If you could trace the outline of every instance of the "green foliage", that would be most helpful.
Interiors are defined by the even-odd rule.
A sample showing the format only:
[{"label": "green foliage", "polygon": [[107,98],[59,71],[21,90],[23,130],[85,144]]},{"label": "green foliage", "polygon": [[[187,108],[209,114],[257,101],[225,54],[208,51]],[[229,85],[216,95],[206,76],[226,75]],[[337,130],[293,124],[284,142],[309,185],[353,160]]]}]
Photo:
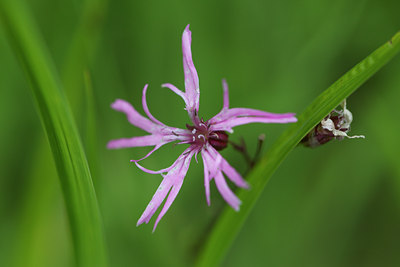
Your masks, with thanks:
[{"label": "green foliage", "polygon": [[[300,146],[290,152],[301,136],[352,89],[347,88],[319,108],[317,113],[310,113],[281,135],[288,126],[255,124],[236,128],[230,139],[236,141],[243,137],[252,155],[259,134],[266,133],[264,149],[268,153],[250,176],[252,190],[239,193],[243,203],[240,213],[232,213],[211,183],[211,208],[205,202],[202,163],[193,161],[181,191],[155,233],[151,234],[152,225],[134,226],[163,177],[140,172],[129,160],[139,158],[149,152],[148,148],[106,150],[106,144],[110,139],[142,135],[142,131],[128,124],[124,116],[110,109],[110,104],[117,98],[127,99],[141,113],[141,89],[149,82],[148,103],[153,115],[169,125],[183,128],[188,119],[181,100],[160,86],[169,81],[182,89],[183,79],[180,37],[186,24],[191,23],[193,58],[199,75],[201,95],[200,114],[206,119],[219,112],[222,102],[221,78],[226,78],[230,87],[231,106],[254,108],[275,112],[300,112],[330,84],[367,55],[400,28],[398,17],[399,1],[338,0],[270,1],[245,2],[240,0],[224,1],[106,1],[0,0],[0,266],[73,266],[78,252],[80,266],[105,264],[104,246],[112,266],[192,266],[201,251],[210,253],[209,264],[221,261],[221,266],[399,266],[400,206],[400,170],[398,162],[399,133],[398,112],[400,60],[394,60],[348,98],[348,106],[355,116],[350,134],[363,134],[367,139],[333,141],[314,150]],[[183,146],[167,146],[142,162],[145,167],[156,170],[167,166],[182,152]],[[221,153],[239,172],[244,173],[247,167],[240,154],[229,147]],[[205,242],[215,224],[222,226],[222,218],[232,219],[215,243]],[[346,76],[356,85],[364,81],[354,78],[380,67],[378,61],[360,66],[356,74]],[[205,244],[218,246],[215,251],[199,250]],[[27,81],[31,81],[36,108],[29,93]],[[52,151],[44,134],[50,127],[55,135],[48,134]],[[89,165],[96,193],[95,197],[87,165]],[[98,208],[104,223],[104,231],[100,225]],[[64,160],[70,165],[59,167]],[[390,51],[388,43],[382,51]]]},{"label": "green foliage", "polygon": [[57,73],[47,53],[46,47],[43,43],[31,17],[23,2],[17,1],[0,1],[1,17],[9,36],[13,48],[20,59],[30,81],[40,114],[53,154],[61,182],[70,221],[73,241],[77,256],[77,261],[80,266],[106,266],[106,260],[103,231],[96,196],[86,158],[68,103],[65,97],[58,79]]},{"label": "green foliage", "polygon": [[395,36],[351,69],[314,100],[298,118],[298,122],[287,129],[275,143],[271,147],[251,172],[248,177],[248,181],[252,186],[252,190],[240,190],[238,196],[242,199],[243,203],[241,211],[237,213],[228,207],[223,212],[215,225],[205,246],[204,251],[199,257],[198,266],[217,266],[220,262],[251,211],[264,189],[267,183],[280,164],[299,143],[303,138],[310,131],[324,118],[345,99],[348,97],[398,53],[400,49],[400,31]]}]

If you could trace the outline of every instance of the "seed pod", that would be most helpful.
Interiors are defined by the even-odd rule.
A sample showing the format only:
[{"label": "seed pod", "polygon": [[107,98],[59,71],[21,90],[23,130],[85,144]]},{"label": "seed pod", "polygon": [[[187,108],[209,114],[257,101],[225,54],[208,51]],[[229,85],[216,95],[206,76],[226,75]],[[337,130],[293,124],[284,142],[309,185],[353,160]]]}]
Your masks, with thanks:
[{"label": "seed pod", "polygon": [[341,104],[339,109],[335,109],[326,117],[311,131],[302,139],[301,144],[302,142],[305,146],[314,148],[324,144],[334,139],[341,140],[345,138],[366,138],[362,135],[356,136],[348,136],[347,134],[350,130],[350,126],[353,119],[352,113],[346,108],[346,99]]}]

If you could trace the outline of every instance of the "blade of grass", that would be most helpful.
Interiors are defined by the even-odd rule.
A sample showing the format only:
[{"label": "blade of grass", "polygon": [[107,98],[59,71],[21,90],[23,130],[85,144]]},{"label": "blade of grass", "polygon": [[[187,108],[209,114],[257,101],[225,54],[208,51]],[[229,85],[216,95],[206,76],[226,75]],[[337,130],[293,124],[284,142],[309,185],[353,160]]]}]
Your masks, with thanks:
[{"label": "blade of grass", "polygon": [[73,35],[68,49],[65,55],[65,62],[63,65],[61,72],[62,75],[61,80],[63,85],[68,88],[67,97],[71,103],[74,103],[74,114],[78,118],[84,108],[81,107],[84,105],[83,97],[84,74],[85,72],[93,61],[98,47],[98,40],[101,38],[102,26],[106,12],[107,0],[86,0],[78,4],[80,16],[78,25]]},{"label": "blade of grass", "polygon": [[[77,9],[80,14],[77,26],[73,35],[67,51],[66,52],[64,65],[62,69],[62,76],[61,78],[64,85],[73,90],[77,90],[76,88],[82,87],[82,74],[87,66],[93,59],[96,53],[98,45],[98,41],[101,37],[102,27],[106,13],[107,8],[107,0],[87,0],[79,2]],[[78,98],[80,96],[74,96]]]},{"label": "blade of grass", "polygon": [[[98,178],[100,174],[98,168],[97,138],[96,133],[97,133],[96,128],[96,110],[93,92],[93,87],[90,74],[87,69],[84,73],[84,83],[86,108],[86,112],[85,125],[86,125],[84,141],[85,149],[87,152],[88,162],[93,176]],[[96,182],[97,182],[95,178],[92,179],[96,189]]]},{"label": "blade of grass", "polygon": [[7,33],[12,47],[21,61],[31,83],[31,87],[36,100],[40,115],[51,147],[64,194],[78,265],[83,266],[107,266],[103,230],[98,205],[88,165],[76,127],[67,101],[61,88],[57,74],[49,55],[32,18],[24,2],[17,0],[8,1],[0,0],[0,18]]},{"label": "blade of grass", "polygon": [[298,118],[298,122],[290,126],[278,139],[271,147],[255,167],[248,175],[248,180],[252,187],[251,191],[239,190],[238,195],[242,201],[241,212],[236,212],[227,206],[214,226],[205,244],[197,259],[197,266],[218,266],[224,257],[264,189],[271,176],[281,163],[309,131],[346,98],[350,95],[397,54],[400,49],[400,31],[392,39],[384,44],[346,73],[313,101]]},{"label": "blade of grass", "polygon": [[[96,130],[95,101],[93,88],[90,76],[90,67],[96,53],[98,45],[98,40],[100,39],[107,5],[107,0],[86,0],[78,4],[81,18],[73,36],[68,50],[67,50],[65,62],[61,72],[62,74],[61,80],[65,88],[68,88],[66,95],[73,108],[73,114],[77,122],[78,128],[83,137],[82,140],[92,175],[95,188],[96,188],[96,181],[101,173],[98,170],[96,144],[97,146]],[[83,113],[87,114],[83,119],[81,115]]]}]

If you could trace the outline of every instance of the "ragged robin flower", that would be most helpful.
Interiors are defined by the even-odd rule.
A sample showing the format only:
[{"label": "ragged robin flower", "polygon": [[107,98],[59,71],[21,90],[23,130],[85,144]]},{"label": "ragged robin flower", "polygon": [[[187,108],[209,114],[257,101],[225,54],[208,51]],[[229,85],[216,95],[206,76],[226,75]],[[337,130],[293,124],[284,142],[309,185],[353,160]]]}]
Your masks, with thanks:
[{"label": "ragged robin flower", "polygon": [[[132,160],[142,171],[153,174],[161,174],[163,179],[146,209],[138,221],[137,226],[144,222],[148,223],[166,197],[168,198],[156,220],[153,230],[155,230],[160,220],[165,214],[175,199],[181,187],[193,156],[197,159],[197,154],[201,153],[204,169],[204,183],[207,202],[210,206],[210,181],[214,179],[217,188],[224,199],[233,209],[238,210],[241,202],[228,186],[226,181],[225,176],[237,186],[243,188],[248,188],[248,184],[241,176],[221,155],[218,151],[224,149],[228,144],[228,134],[233,132],[232,127],[250,123],[288,123],[297,121],[293,113],[277,114],[246,108],[229,108],[228,84],[223,79],[223,108],[218,114],[206,121],[199,118],[199,99],[200,95],[198,75],[192,60],[191,47],[191,32],[188,24],[182,35],[183,64],[185,81],[185,93],[170,83],[161,86],[171,90],[183,99],[192,124],[186,125],[186,129],[175,128],[166,125],[158,120],[150,113],[146,101],[146,92],[149,85],[144,86],[142,100],[143,108],[148,118],[144,117],[135,110],[130,103],[119,99],[112,104],[112,108],[125,114],[129,122],[135,126],[149,133],[148,135],[136,137],[113,140],[108,143],[108,148],[113,149],[132,147],[155,146],[150,152],[139,160]],[[146,158],[162,146],[173,141],[183,144],[189,145],[173,164],[167,168],[156,171],[149,170],[136,163]]]}]

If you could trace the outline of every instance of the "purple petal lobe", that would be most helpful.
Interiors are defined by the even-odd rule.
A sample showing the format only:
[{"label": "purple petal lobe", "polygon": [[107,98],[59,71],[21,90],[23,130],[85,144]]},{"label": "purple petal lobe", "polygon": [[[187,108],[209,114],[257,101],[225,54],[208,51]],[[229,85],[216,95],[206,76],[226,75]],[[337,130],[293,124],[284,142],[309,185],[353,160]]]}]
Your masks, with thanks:
[{"label": "purple petal lobe", "polygon": [[221,168],[222,170],[226,175],[236,186],[241,187],[246,189],[250,188],[248,184],[236,170],[223,158],[222,157]]},{"label": "purple petal lobe", "polygon": [[217,151],[212,147],[208,147],[209,154],[215,159],[212,160],[216,162],[220,162],[218,165],[218,170],[222,170],[226,175],[236,186],[248,189],[249,187],[248,183],[247,183],[237,171],[221,156],[218,151]]},{"label": "purple petal lobe", "polygon": [[152,122],[148,119],[139,114],[133,107],[131,104],[126,101],[119,99],[118,99],[110,106],[114,109],[121,112],[125,113],[129,122],[135,126],[144,130],[150,133],[153,133],[158,131],[159,127],[159,125],[157,125]]},{"label": "purple petal lobe", "polygon": [[180,155],[174,164],[169,167],[168,173],[164,176],[163,180],[146,209],[138,221],[137,226],[144,222],[148,223],[155,212],[162,203],[170,190],[171,190],[170,194],[166,202],[164,207],[158,217],[155,226],[153,230],[154,231],[158,223],[165,214],[169,208],[176,197],[180,189],[184,179],[189,167],[191,159],[196,151],[190,147]]},{"label": "purple petal lobe", "polygon": [[146,94],[148,86],[148,84],[146,84],[143,90],[142,98],[142,102],[143,108],[147,116],[155,123],[160,125],[165,126],[165,125],[154,117],[150,112],[147,105]]},{"label": "purple petal lobe", "polygon": [[210,178],[210,182],[220,170],[220,166],[223,158],[222,157],[213,147],[209,145],[204,149],[202,151],[202,156],[204,161],[205,159],[208,169]]},{"label": "purple petal lobe", "polygon": [[206,150],[204,150],[202,151],[202,155],[204,170],[204,184],[205,188],[206,200],[209,207],[211,203],[210,198],[210,180],[212,179],[209,174],[210,171],[207,162],[211,157]]},{"label": "purple petal lobe", "polygon": [[169,83],[164,83],[166,84],[162,84],[162,87],[170,89],[172,91],[178,95],[184,100],[186,105],[188,105],[188,100],[186,98],[185,94],[183,92],[173,85]]},{"label": "purple petal lobe", "polygon": [[143,160],[147,158],[154,152],[159,149],[159,148],[165,144],[166,143],[160,143],[156,145],[150,152],[140,159],[136,160],[129,160],[132,162],[138,162]]},{"label": "purple petal lobe", "polygon": [[225,79],[222,80],[223,88],[223,110],[229,108],[229,94],[228,85]]},{"label": "purple petal lobe", "polygon": [[146,136],[135,137],[129,138],[124,138],[120,139],[112,140],[107,144],[107,148],[110,149],[115,149],[131,147],[137,147],[150,146],[157,145],[161,143],[163,139],[163,135],[148,135]]},{"label": "purple petal lobe", "polygon": [[239,205],[240,207],[241,202],[237,197],[231,190],[228,186],[222,174],[222,172],[219,172],[214,178],[217,188],[224,199],[229,205],[237,211],[239,210]]},{"label": "purple petal lobe", "polygon": [[231,108],[233,109],[228,109],[222,112],[221,112],[209,120],[211,124],[212,123],[216,123],[227,120],[235,118],[244,117],[257,117],[274,118],[278,118],[276,119],[283,118],[281,119],[288,118],[293,118],[295,114],[296,113],[286,113],[280,114],[276,113],[272,113],[259,110],[246,108]]},{"label": "purple petal lobe", "polygon": [[237,117],[235,118],[230,119],[220,122],[218,122],[210,126],[210,130],[213,131],[225,131],[232,132],[232,128],[236,126],[245,124],[254,123],[285,123],[296,122],[298,118],[292,117],[277,118],[265,117]]},{"label": "purple petal lobe", "polygon": [[156,220],[153,228],[153,232],[154,232],[159,222],[168,210],[175,199],[183,183],[183,179],[175,185],[174,184],[170,192],[162,210],[161,211]]},{"label": "purple petal lobe", "polygon": [[152,199],[147,206],[145,210],[139,219],[137,223],[137,227],[138,226],[144,222],[148,223],[151,218],[154,214],[165,198],[172,186],[172,182],[170,179],[166,179],[164,178],[157,190]]},{"label": "purple petal lobe", "polygon": [[135,161],[132,162],[135,162],[136,166],[143,171],[147,173],[154,174],[160,174],[168,172],[173,168],[175,167],[175,166],[178,162],[178,160],[176,160],[172,165],[166,168],[156,171],[150,170],[146,168],[145,168]]},{"label": "purple petal lobe", "polygon": [[189,30],[189,26],[188,24],[184,31],[182,39],[183,62],[185,81],[185,93],[187,101],[187,105],[186,108],[192,121],[196,123],[196,118],[198,113],[199,107],[199,97],[200,93],[199,88],[199,81],[197,73],[192,59],[191,46],[191,31]]}]

